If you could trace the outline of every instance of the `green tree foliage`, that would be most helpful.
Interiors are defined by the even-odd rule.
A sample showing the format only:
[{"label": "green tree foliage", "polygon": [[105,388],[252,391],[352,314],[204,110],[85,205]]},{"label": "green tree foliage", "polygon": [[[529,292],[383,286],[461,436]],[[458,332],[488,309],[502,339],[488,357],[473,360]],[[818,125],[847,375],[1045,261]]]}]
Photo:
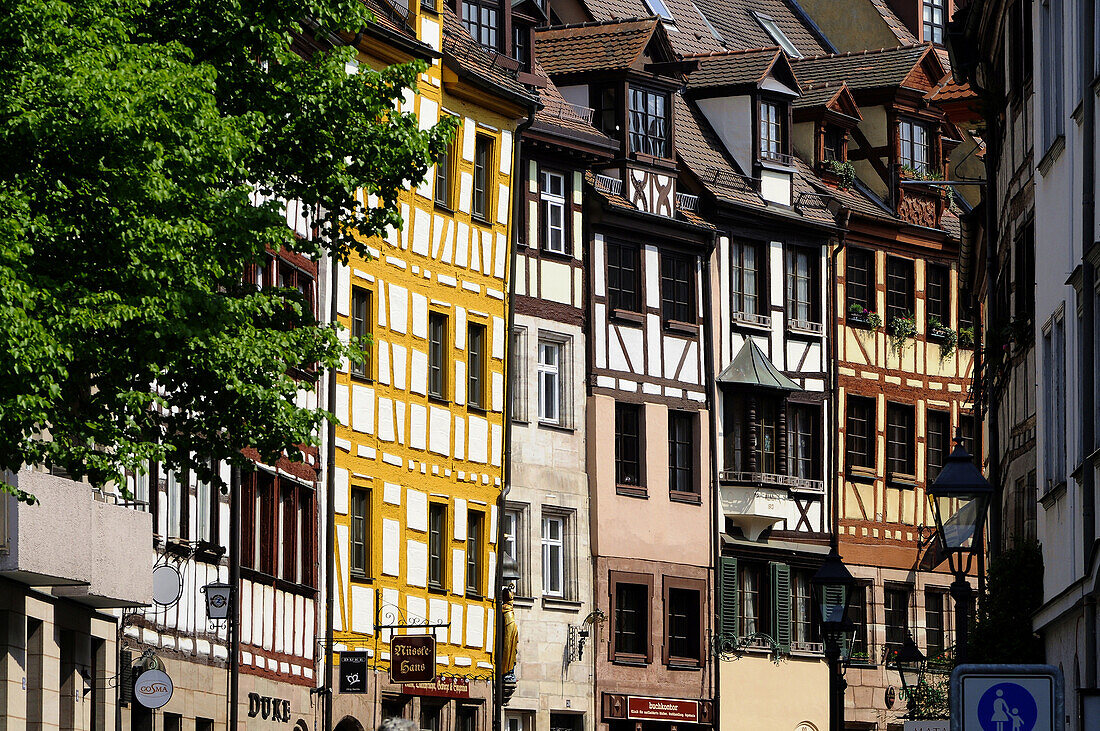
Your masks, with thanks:
[{"label": "green tree foliage", "polygon": [[990,559],[987,577],[986,593],[978,602],[977,618],[971,631],[967,660],[973,663],[1044,663],[1044,643],[1032,630],[1032,615],[1042,606],[1043,578],[1042,550],[1036,541],[1018,543]]},{"label": "green tree foliage", "polygon": [[[291,377],[336,364],[349,353],[333,327],[320,327],[304,298],[295,290],[256,290],[241,283],[244,267],[260,260],[268,248],[346,259],[350,249],[364,253],[353,231],[369,237],[401,224],[396,193],[420,182],[453,133],[453,121],[422,132],[414,115],[398,112],[403,91],[415,85],[419,63],[348,73],[354,49],[336,42],[338,31],[362,29],[370,18],[359,0],[160,0],[0,0],[0,256],[0,469],[18,470],[23,463],[57,466],[101,484],[119,476],[149,458],[211,478],[205,457],[243,462],[241,449],[253,446],[265,460],[300,456],[299,445],[310,444],[325,414],[297,407],[296,392],[313,384]],[[287,225],[278,200],[299,200],[317,213],[315,240],[297,239]],[[296,37],[319,51],[300,55],[291,46]],[[378,197],[379,205],[366,208],[359,190]]]}]

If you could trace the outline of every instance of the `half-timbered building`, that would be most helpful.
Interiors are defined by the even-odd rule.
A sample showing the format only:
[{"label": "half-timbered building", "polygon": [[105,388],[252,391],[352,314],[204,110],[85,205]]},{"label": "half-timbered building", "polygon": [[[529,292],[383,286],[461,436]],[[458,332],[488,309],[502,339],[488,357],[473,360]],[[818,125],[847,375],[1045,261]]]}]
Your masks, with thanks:
[{"label": "half-timbered building", "polygon": [[654,17],[557,27],[536,33],[536,51],[540,62],[568,102],[593,109],[593,125],[614,142],[612,157],[586,174],[585,302],[587,381],[586,423],[594,597],[590,642],[595,663],[599,728],[624,729],[644,718],[656,728],[675,723],[712,724],[712,674],[706,639],[710,633],[712,542],[700,538],[712,534],[714,505],[707,481],[710,459],[708,383],[708,275],[715,231],[693,213],[694,198],[678,195],[674,101],[688,66],[674,58],[662,20]]}]

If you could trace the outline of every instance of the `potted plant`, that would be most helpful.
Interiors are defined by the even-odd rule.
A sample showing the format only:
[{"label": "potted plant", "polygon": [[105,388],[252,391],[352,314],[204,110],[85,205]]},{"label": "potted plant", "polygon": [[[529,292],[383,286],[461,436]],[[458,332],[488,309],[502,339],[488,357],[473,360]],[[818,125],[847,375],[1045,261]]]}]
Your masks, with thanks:
[{"label": "potted plant", "polygon": [[973,326],[959,328],[957,335],[957,343],[958,347],[966,349],[973,349],[975,342],[975,334]]},{"label": "potted plant", "polygon": [[848,320],[850,324],[863,327],[869,329],[876,329],[882,326],[882,321],[880,316],[866,307],[857,303],[852,303],[848,309]]},{"label": "potted plant", "polygon": [[856,175],[854,166],[850,162],[837,160],[827,160],[825,163],[825,169],[834,175],[838,180],[839,187],[843,190],[850,188],[854,181]]},{"label": "potted plant", "polygon": [[888,327],[893,346],[899,358],[904,348],[906,341],[914,337],[917,331],[915,320],[915,316],[911,313],[907,313],[894,317],[890,322]]},{"label": "potted plant", "polygon": [[935,316],[929,316],[928,321],[928,339],[938,341],[940,348],[940,355],[941,361],[951,356],[955,350],[958,337],[954,331],[945,325]]}]

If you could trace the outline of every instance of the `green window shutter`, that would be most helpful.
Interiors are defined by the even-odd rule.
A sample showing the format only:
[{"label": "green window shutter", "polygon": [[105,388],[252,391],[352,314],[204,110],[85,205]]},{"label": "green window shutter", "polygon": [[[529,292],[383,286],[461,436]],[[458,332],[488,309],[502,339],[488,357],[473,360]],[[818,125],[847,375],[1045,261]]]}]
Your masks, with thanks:
[{"label": "green window shutter", "polygon": [[720,616],[720,633],[725,636],[736,637],[738,632],[738,613],[739,609],[737,585],[738,575],[736,558],[722,556],[720,560],[719,568],[720,574],[720,604],[719,608]]},{"label": "green window shutter", "polygon": [[771,573],[774,638],[779,647],[781,652],[789,653],[791,648],[791,591],[790,568],[786,563],[770,563]]}]

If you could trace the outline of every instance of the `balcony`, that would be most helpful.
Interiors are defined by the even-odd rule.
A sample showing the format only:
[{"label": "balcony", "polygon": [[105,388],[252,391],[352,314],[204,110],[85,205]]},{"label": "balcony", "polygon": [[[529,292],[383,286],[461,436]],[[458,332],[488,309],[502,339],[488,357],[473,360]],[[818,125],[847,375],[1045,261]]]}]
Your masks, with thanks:
[{"label": "balcony", "polygon": [[748,540],[756,541],[763,532],[786,519],[797,519],[797,510],[794,504],[792,493],[824,495],[824,481],[811,480],[779,474],[722,470],[719,475],[723,514],[742,530]]},{"label": "balcony", "polygon": [[112,504],[86,484],[40,472],[24,470],[7,477],[8,482],[34,495],[38,501],[35,505],[24,504],[5,494],[0,496],[0,575],[32,587],[53,587],[53,593],[93,607],[103,608],[147,605],[151,601],[152,587],[153,546],[151,516],[147,513]]}]

